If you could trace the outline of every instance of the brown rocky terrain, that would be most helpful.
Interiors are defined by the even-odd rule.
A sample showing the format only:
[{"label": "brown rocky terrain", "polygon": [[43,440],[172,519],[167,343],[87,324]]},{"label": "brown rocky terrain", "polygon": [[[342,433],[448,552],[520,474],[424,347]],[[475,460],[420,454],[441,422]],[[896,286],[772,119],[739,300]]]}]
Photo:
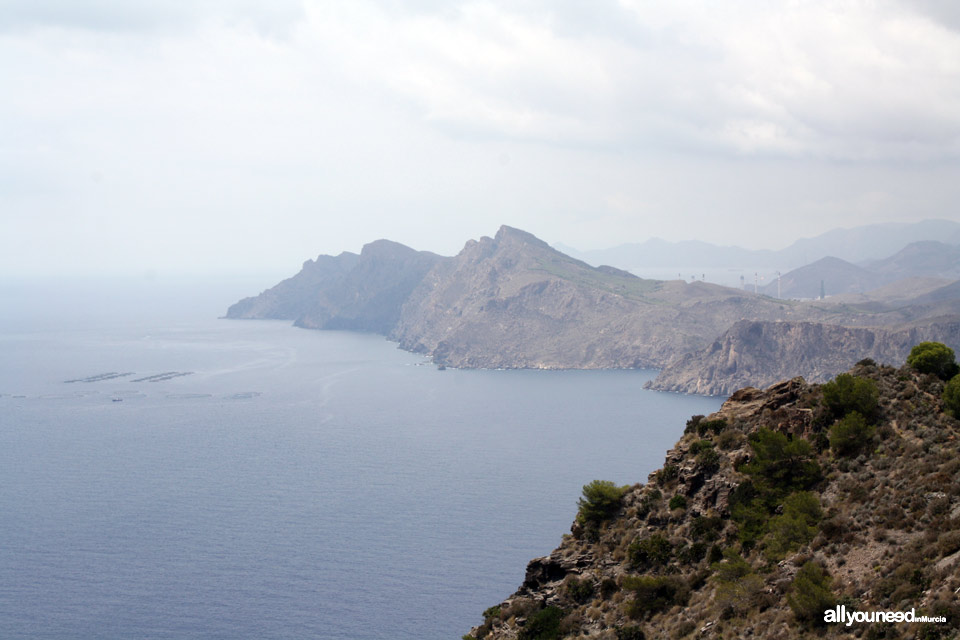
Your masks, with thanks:
[{"label": "brown rocky terrain", "polygon": [[[535,640],[593,638],[608,640],[860,637],[936,639],[956,637],[960,622],[956,593],[960,591],[960,422],[943,412],[943,382],[934,376],[863,361],[847,375],[825,385],[810,384],[797,377],[761,391],[750,387],[734,393],[715,415],[692,417],[684,434],[646,483],[620,488],[596,482],[586,486],[577,519],[557,550],[530,562],[524,582],[514,594],[483,613],[483,623],[464,636],[465,640]],[[823,611],[839,605],[851,611],[906,611],[946,617],[945,624],[897,622],[826,624]]]},{"label": "brown rocky terrain", "polygon": [[667,365],[647,387],[656,390],[713,395],[727,395],[744,386],[767,386],[799,371],[810,382],[824,382],[865,357],[887,362],[904,361],[912,346],[926,340],[941,341],[960,351],[960,319],[943,319],[899,328],[869,328],[805,322],[770,322],[743,320],[735,324],[708,347],[684,355]]},{"label": "brown rocky terrain", "polygon": [[445,258],[381,239],[364,247],[360,255],[348,253],[306,261],[300,273],[255,297],[243,299],[228,309],[227,318],[285,318],[304,328],[360,330],[385,334],[406,349],[431,356],[438,365],[466,368],[665,368],[653,388],[692,393],[726,394],[742,385],[763,385],[795,372],[817,381],[843,370],[863,357],[898,360],[916,339],[933,339],[957,346],[957,323],[960,318],[960,291],[954,282],[924,281],[923,287],[896,288],[884,296],[848,295],[825,301],[784,301],[702,282],[648,280],[611,267],[592,267],[554,249],[527,232],[503,226],[494,237],[469,242],[455,258]]},{"label": "brown rocky terrain", "polygon": [[431,355],[441,365],[460,367],[507,368],[606,368],[661,367],[681,353],[705,346],[731,324],[744,317],[771,319],[827,317],[829,313],[724,287],[698,282],[645,280],[611,267],[595,268],[559,252],[528,233],[505,226],[493,237],[469,242],[458,256],[433,268],[405,303],[398,326],[389,334],[402,348]]}]

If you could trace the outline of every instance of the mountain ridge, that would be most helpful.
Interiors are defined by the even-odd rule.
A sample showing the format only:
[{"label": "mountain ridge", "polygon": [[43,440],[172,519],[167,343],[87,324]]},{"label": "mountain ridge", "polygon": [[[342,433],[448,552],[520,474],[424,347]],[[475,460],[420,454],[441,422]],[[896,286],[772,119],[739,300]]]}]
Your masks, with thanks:
[{"label": "mountain ridge", "polygon": [[[558,251],[530,233],[505,225],[492,237],[468,240],[456,257],[444,257],[383,240],[369,244],[358,254],[346,253],[306,261],[299,274],[230,307],[227,318],[286,318],[303,328],[369,331],[384,335],[408,350],[430,356],[438,366],[468,368],[590,369],[609,368],[664,368],[654,387],[694,393],[728,393],[734,384],[759,384],[783,373],[776,363],[778,353],[800,373],[818,379],[866,356],[838,359],[842,349],[823,349],[825,337],[847,335],[851,345],[862,345],[855,336],[882,335],[891,328],[903,330],[926,322],[929,337],[955,344],[949,319],[960,314],[960,289],[926,280],[923,290],[888,300],[842,295],[835,301],[800,302],[783,300],[699,281],[645,279],[611,266],[595,267]],[[743,319],[767,323],[819,323],[828,328],[790,332],[765,329],[764,353],[747,344],[744,334],[731,333],[726,347],[744,355],[721,366],[709,359],[711,345]],[[861,331],[830,329],[832,325],[859,327]],[[709,369],[708,380],[694,366]],[[942,315],[943,323],[927,322]]]},{"label": "mountain ridge", "polygon": [[[661,468],[649,474],[647,481],[622,488],[598,480],[585,485],[576,519],[556,550],[529,562],[523,583],[506,599],[483,612],[483,622],[463,636],[464,640],[567,640],[584,637],[598,640],[792,638],[953,638],[960,628],[960,607],[954,597],[960,583],[960,422],[945,411],[943,381],[905,366],[896,368],[866,360],[824,386],[793,377],[763,390],[748,387],[735,392],[714,415],[692,417]],[[946,618],[945,624],[900,621],[850,627],[825,615],[841,604],[849,611],[909,611]]]}]

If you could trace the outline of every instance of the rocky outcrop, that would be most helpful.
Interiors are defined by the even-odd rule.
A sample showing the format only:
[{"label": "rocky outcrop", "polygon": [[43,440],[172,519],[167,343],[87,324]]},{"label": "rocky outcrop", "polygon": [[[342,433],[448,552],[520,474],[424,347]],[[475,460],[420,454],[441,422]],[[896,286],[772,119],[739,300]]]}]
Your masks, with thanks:
[{"label": "rocky outcrop", "polygon": [[765,387],[798,371],[809,381],[822,382],[848,369],[859,360],[868,358],[881,362],[903,362],[913,345],[925,340],[941,341],[956,349],[960,348],[960,319],[944,319],[937,321],[897,328],[857,328],[810,322],[768,322],[745,320],[738,322],[706,348],[684,355],[664,368],[646,387],[657,390],[710,395],[726,395],[743,386]]},{"label": "rocky outcrop", "polygon": [[[366,245],[360,254],[346,253],[305,262],[300,273],[257,296],[240,301],[229,309],[227,318],[284,318],[304,328],[357,330],[386,334],[403,348],[428,355],[439,365],[464,368],[666,368],[651,388],[706,394],[726,394],[743,385],[763,386],[795,372],[819,381],[868,356],[881,361],[897,361],[920,339],[934,339],[958,346],[956,321],[960,316],[960,292],[954,284],[891,302],[873,299],[803,302],[780,300],[702,282],[648,280],[609,266],[594,267],[559,252],[527,232],[505,226],[494,236],[469,241],[457,257],[445,258],[384,240]],[[897,330],[877,329],[878,325],[897,325]]]},{"label": "rocky outcrop", "polygon": [[795,306],[783,306],[769,299],[710,284],[646,280],[612,267],[594,268],[557,251],[530,234],[505,226],[493,237],[470,241],[455,259],[439,264],[428,274],[406,302],[398,325],[390,335],[405,349],[428,354],[444,366],[496,368],[626,368],[663,366],[678,354],[707,345],[720,332],[741,317],[781,318],[820,313]]},{"label": "rocky outcrop", "polygon": [[[683,436],[646,483],[622,488],[620,501],[599,520],[577,519],[557,549],[529,563],[524,583],[500,604],[488,608],[464,640],[603,639],[850,638],[955,638],[960,628],[960,610],[955,595],[960,576],[960,424],[943,411],[942,381],[909,369],[863,364],[850,372],[876,393],[875,425],[860,434],[859,450],[840,449],[836,420],[850,409],[838,395],[829,403],[822,387],[795,377],[764,390],[753,388],[736,391],[715,414],[690,418]],[[946,623],[845,624],[826,622],[823,612],[842,603],[848,611],[915,610],[917,615],[945,616]]]},{"label": "rocky outcrop", "polygon": [[444,258],[429,252],[420,252],[395,242],[379,240],[364,246],[360,254],[343,253],[338,256],[319,256],[316,261],[307,261],[299,274],[254,297],[242,300],[229,308],[227,318],[291,319],[300,327],[316,329],[340,329],[372,332],[386,334],[396,325],[404,302],[427,273]]}]

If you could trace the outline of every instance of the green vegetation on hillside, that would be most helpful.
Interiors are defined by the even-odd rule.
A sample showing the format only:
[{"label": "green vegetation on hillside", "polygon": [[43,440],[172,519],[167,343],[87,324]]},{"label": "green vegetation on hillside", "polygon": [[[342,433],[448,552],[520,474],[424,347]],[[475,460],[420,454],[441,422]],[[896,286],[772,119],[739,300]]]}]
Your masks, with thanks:
[{"label": "green vegetation on hillside", "polygon": [[[820,386],[792,380],[727,403],[717,415],[692,417],[683,436],[649,484],[627,488],[598,480],[585,486],[576,525],[557,550],[539,563],[523,587],[472,632],[473,639],[537,638],[666,638],[672,640],[711,638],[863,638],[867,640],[955,638],[960,630],[960,607],[954,594],[960,591],[960,422],[953,417],[960,409],[960,375],[946,383],[909,365],[896,369],[864,360],[850,372]],[[945,615],[946,624],[862,624],[853,628],[824,622],[824,611],[840,604],[851,610],[916,610],[918,615]]]}]

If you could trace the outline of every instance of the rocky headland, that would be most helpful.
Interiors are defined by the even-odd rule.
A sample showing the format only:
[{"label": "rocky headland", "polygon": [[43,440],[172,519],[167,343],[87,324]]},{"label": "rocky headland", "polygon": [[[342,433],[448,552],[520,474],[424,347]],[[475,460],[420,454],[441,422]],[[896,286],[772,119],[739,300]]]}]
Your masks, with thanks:
[{"label": "rocky headland", "polygon": [[810,382],[824,382],[864,358],[885,362],[903,362],[911,348],[920,342],[931,340],[942,341],[955,348],[960,346],[960,319],[944,319],[900,328],[871,328],[807,322],[772,322],[743,320],[736,323],[708,347],[683,355],[663,368],[655,379],[645,386],[650,389],[708,395],[727,395],[744,386],[766,387],[799,371]]},{"label": "rocky headland", "polygon": [[[306,261],[301,272],[256,296],[242,300],[229,308],[227,318],[283,318],[310,329],[345,329],[379,333],[397,341],[402,348],[427,355],[440,366],[467,368],[665,368],[651,388],[689,393],[725,394],[743,385],[765,385],[793,372],[820,381],[867,357],[898,361],[916,339],[934,339],[960,349],[960,290],[954,282],[932,278],[902,286],[887,285],[884,294],[852,294],[825,301],[782,300],[708,283],[643,279],[614,267],[594,267],[560,252],[526,232],[503,225],[495,236],[469,241],[456,257],[443,257],[382,239],[365,246],[360,254],[348,253]],[[946,274],[954,254],[943,250],[935,265]]]},{"label": "rocky headland", "polygon": [[[747,387],[733,394],[716,414],[691,418],[681,439],[645,483],[621,488],[598,480],[586,485],[571,532],[551,554],[530,561],[524,582],[514,594],[483,612],[482,623],[463,636],[465,640],[536,640],[590,638],[606,640],[860,637],[870,639],[955,638],[960,624],[960,452],[960,422],[945,411],[944,382],[933,375],[864,361],[833,381],[820,386],[796,377],[762,390]],[[846,624],[826,622],[824,612],[842,605],[848,611],[908,611],[946,618],[946,623],[887,622]],[[959,392],[950,411],[960,408]]]}]

